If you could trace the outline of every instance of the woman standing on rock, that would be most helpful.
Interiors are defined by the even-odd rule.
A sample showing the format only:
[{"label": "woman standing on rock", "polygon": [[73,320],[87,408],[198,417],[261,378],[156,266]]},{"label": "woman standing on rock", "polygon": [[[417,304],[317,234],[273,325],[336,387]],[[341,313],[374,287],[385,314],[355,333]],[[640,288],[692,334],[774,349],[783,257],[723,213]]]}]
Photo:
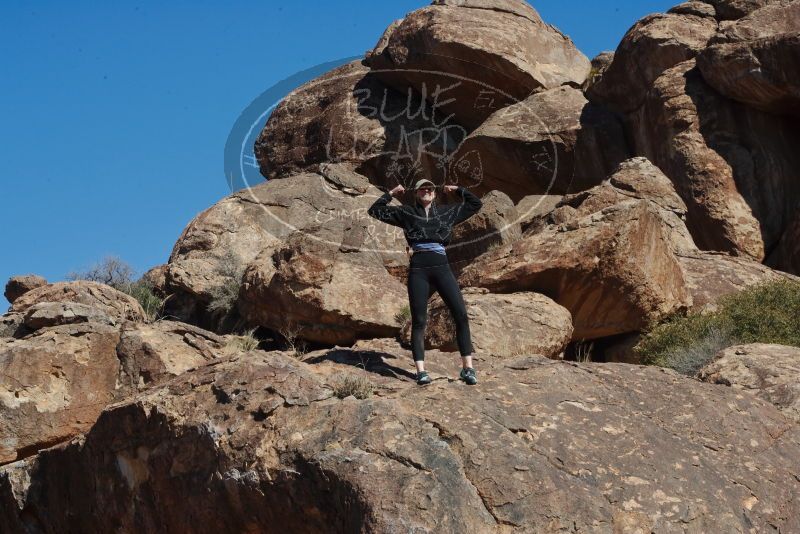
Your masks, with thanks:
[{"label": "woman standing on rock", "polygon": [[368,210],[369,215],[388,224],[403,228],[406,240],[414,251],[410,261],[407,284],[412,321],[411,343],[413,356],[417,371],[417,384],[429,384],[432,380],[424,368],[424,337],[427,320],[428,299],[435,288],[449,309],[455,322],[458,347],[462,358],[462,367],[460,378],[470,385],[477,384],[476,372],[472,366],[472,347],[467,313],[460,289],[449,264],[444,246],[449,244],[453,226],[462,222],[479,211],[483,202],[464,187],[453,185],[444,185],[444,191],[455,191],[461,195],[463,201],[453,204],[439,205],[434,202],[436,195],[435,185],[430,180],[422,179],[415,184],[414,191],[415,200],[413,206],[388,206],[393,196],[404,192],[405,188],[401,184],[382,195]]}]

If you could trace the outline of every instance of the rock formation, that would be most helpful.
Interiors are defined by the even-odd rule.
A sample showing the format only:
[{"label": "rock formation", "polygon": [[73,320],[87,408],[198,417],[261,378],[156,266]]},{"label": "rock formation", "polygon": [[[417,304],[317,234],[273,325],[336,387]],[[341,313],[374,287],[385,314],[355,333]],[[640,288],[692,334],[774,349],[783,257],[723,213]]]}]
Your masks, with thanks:
[{"label": "rock formation", "polygon": [[797,88],[791,74],[797,67],[795,36],[800,23],[799,2],[786,0],[687,2],[672,9],[669,13],[646,16],[628,32],[607,67],[600,67],[587,91],[588,99],[621,112],[633,153],[650,159],[672,180],[688,208],[688,226],[700,249],[722,251],[762,261],[772,252],[791,223],[800,198],[794,173],[800,163],[795,147],[800,141],[792,120],[797,116]]},{"label": "rock formation", "polygon": [[[256,261],[252,269],[266,268],[269,255],[278,249],[293,232],[302,232],[308,227],[321,225],[347,236],[348,242],[337,242],[346,248],[374,250],[370,257],[376,266],[398,269],[406,265],[405,242],[401,230],[393,227],[376,227],[376,221],[366,214],[367,209],[381,193],[364,178],[339,165],[324,166],[316,173],[304,173],[285,180],[274,180],[231,195],[197,216],[187,227],[175,245],[166,269],[166,290],[174,296],[168,304],[170,314],[206,326],[213,326],[216,321],[209,309],[209,304],[222,289],[230,286],[231,304],[235,305],[244,273],[250,263]],[[273,308],[275,315],[284,315],[282,311]]]},{"label": "rock formation", "polygon": [[614,55],[611,63],[604,71],[600,80],[592,84],[588,92],[590,99],[604,103],[619,111],[628,112],[634,111],[643,104],[646,95],[657,78],[666,70],[697,55],[717,30],[717,22],[712,18],[680,10],[672,13],[650,15],[640,20],[627,32]]},{"label": "rock formation", "polygon": [[13,302],[10,312],[23,313],[30,312],[32,308],[44,303],[74,303],[97,309],[113,320],[122,321],[128,320],[137,321],[143,321],[145,316],[140,304],[132,297],[106,285],[94,282],[84,281],[77,281],[73,282],[58,282],[38,287],[26,293]]},{"label": "rock formation", "polygon": [[338,68],[299,88],[285,98],[273,112],[255,144],[255,155],[262,165],[262,174],[270,179],[287,177],[305,172],[316,172],[320,163],[339,163],[366,176],[376,185],[391,188],[398,184],[409,187],[422,175],[441,183],[442,176],[431,162],[453,153],[468,132],[454,120],[440,127],[429,104],[418,95],[406,90],[401,92],[386,86],[358,60]]},{"label": "rock formation", "polygon": [[[525,292],[502,294],[491,294],[486,289],[474,288],[464,288],[463,293],[469,317],[472,344],[477,354],[482,355],[490,354],[494,357],[509,358],[525,354],[534,354],[557,359],[571,340],[573,328],[570,313],[547,297],[533,292]],[[434,348],[443,351],[453,352],[458,350],[455,335],[455,325],[448,309],[438,294],[429,302],[429,315],[426,329],[425,342],[426,349]],[[406,346],[410,346],[410,321],[406,321],[401,335]]]},{"label": "rock formation", "polygon": [[555,532],[567,530],[601,532],[666,531],[687,528],[699,531],[730,531],[775,528],[788,532],[800,529],[795,460],[800,454],[800,427],[764,400],[658,369],[620,364],[599,366],[558,362],[528,355],[484,369],[481,395],[452,380],[438,379],[428,388],[418,388],[407,375],[394,378],[360,370],[353,371],[374,378],[378,388],[373,397],[336,399],[330,381],[311,366],[276,352],[233,356],[191,371],[107,409],[86,436],[0,470],[0,519],[16,531],[150,530],[216,532],[222,530],[276,532],[392,532],[414,530],[444,532]]},{"label": "rock formation", "polygon": [[101,412],[111,402],[126,398],[140,389],[156,383],[165,376],[176,376],[223,354],[226,343],[223,338],[190,325],[167,321],[145,324],[142,317],[131,305],[131,298],[107,286],[91,282],[68,282],[43,286],[15,300],[14,307],[3,319],[21,317],[21,325],[0,338],[0,464],[35,454],[38,450],[64,441],[90,429]]},{"label": "rock formation", "polygon": [[620,121],[603,107],[590,104],[579,90],[569,86],[561,86],[532,95],[520,102],[496,111],[463,141],[453,159],[460,161],[480,162],[480,180],[466,183],[477,191],[502,190],[516,202],[526,195],[541,194],[562,194],[584,190],[600,182],[622,161],[630,155]]},{"label": "rock formation", "polygon": [[797,33],[800,26],[800,1],[788,2],[775,2],[725,27],[698,56],[698,65],[708,83],[724,95],[758,109],[781,115],[800,116],[800,84],[794,74],[800,66],[800,38]]},{"label": "rock formation", "polygon": [[7,282],[4,293],[5,298],[11,303],[27,292],[47,284],[47,280],[42,277],[37,275],[14,276]]},{"label": "rock formation", "polygon": [[459,280],[463,285],[481,287],[500,293],[534,291],[546,295],[572,312],[575,340],[592,339],[639,331],[649,324],[677,311],[703,307],[736,290],[780,275],[755,262],[698,250],[685,226],[687,208],[665,175],[644,158],[635,158],[622,163],[608,181],[585,192],[565,197],[540,225],[530,227],[519,241],[490,250],[462,271]]},{"label": "rock formation", "polygon": [[488,0],[480,2],[439,1],[409,14],[400,22],[390,27],[366,59],[369,66],[380,79],[404,92],[410,87],[438,104],[442,115],[454,114],[457,121],[469,128],[475,128],[496,110],[524,99],[537,90],[555,88],[568,82],[580,86],[590,70],[589,60],[579,52],[570,39],[551,26],[544,23],[536,12],[522,0]]},{"label": "rock formation", "polygon": [[750,344],[731,347],[720,352],[715,359],[700,370],[698,374],[699,378],[707,382],[729,386],[750,393],[775,405],[788,417],[800,422],[800,348],[766,344]]},{"label": "rock formation", "polygon": [[799,140],[787,120],[744,107],[721,97],[707,86],[692,59],[666,71],[655,83],[644,106],[631,117],[636,133],[636,151],[650,159],[670,177],[689,208],[688,225],[697,244],[703,249],[726,251],[763,261],[766,251],[776,244],[793,214],[800,195],[797,183],[791,177],[798,163],[796,152],[792,148]]},{"label": "rock formation", "polygon": [[[165,303],[164,320],[150,321],[135,298],[105,285],[86,281],[49,283],[33,275],[12,278],[5,289],[12,308],[0,318],[0,531],[24,534],[58,532],[601,532],[800,532],[800,355],[795,347],[755,344],[725,349],[694,378],[639,363],[633,348],[652,324],[689,310],[711,312],[721,298],[754,284],[800,274],[800,140],[797,79],[800,0],[692,0],[641,20],[628,31],[617,50],[589,60],[523,0],[437,0],[391,24],[366,56],[299,87],[278,104],[256,142],[255,154],[268,181],[238,191],[200,213],[181,233],[167,262],[141,278]],[[425,342],[430,385],[418,387],[408,346],[407,253],[403,231],[367,216],[367,210],[384,189],[424,178],[466,186],[482,196],[482,211],[455,228],[447,252],[467,304],[479,383],[471,387],[456,379],[461,364],[449,311],[438,295],[431,294]],[[600,363],[584,362],[595,346]],[[294,350],[270,350],[282,339]]]}]

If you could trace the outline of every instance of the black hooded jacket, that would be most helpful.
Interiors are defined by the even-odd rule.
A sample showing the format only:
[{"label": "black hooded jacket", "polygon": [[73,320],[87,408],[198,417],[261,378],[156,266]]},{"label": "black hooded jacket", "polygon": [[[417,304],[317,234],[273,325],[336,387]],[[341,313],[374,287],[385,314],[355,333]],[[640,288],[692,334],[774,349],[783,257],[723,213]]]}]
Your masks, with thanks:
[{"label": "black hooded jacket", "polygon": [[462,197],[462,201],[450,204],[438,205],[435,200],[431,203],[427,215],[424,208],[420,203],[415,201],[413,206],[404,205],[400,206],[388,206],[393,196],[388,192],[384,193],[368,210],[369,215],[385,223],[403,228],[406,239],[409,245],[422,242],[434,242],[447,246],[450,241],[453,226],[464,221],[479,211],[483,205],[482,200],[462,186],[460,186],[454,191]]}]

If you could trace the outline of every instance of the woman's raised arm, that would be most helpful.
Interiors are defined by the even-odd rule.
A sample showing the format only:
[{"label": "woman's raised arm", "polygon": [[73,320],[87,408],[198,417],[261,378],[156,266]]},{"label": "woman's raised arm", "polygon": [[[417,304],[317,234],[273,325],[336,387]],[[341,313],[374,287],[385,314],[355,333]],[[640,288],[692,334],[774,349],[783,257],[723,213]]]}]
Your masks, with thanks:
[{"label": "woman's raised arm", "polygon": [[462,203],[456,208],[457,210],[453,223],[454,225],[464,221],[479,211],[483,205],[482,200],[463,186],[459,186],[455,191],[462,196]]},{"label": "woman's raised arm", "polygon": [[385,192],[382,196],[377,199],[368,210],[367,214],[376,219],[391,225],[402,227],[404,221],[402,208],[398,206],[389,206],[388,204],[391,200],[393,198],[391,192]]}]

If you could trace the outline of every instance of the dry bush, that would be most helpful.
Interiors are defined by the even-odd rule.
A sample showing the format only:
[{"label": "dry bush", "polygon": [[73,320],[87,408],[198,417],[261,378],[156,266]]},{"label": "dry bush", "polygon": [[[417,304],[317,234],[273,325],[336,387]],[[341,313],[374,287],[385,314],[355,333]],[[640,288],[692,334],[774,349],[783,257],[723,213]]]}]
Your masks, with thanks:
[{"label": "dry bush", "polygon": [[224,280],[222,284],[211,289],[210,292],[211,297],[207,305],[207,310],[215,315],[224,317],[234,310],[238,299],[244,272],[246,267],[239,256],[229,250],[221,259],[216,270],[217,272]]},{"label": "dry bush", "polygon": [[370,380],[366,377],[361,375],[356,375],[348,374],[340,377],[334,384],[334,393],[338,398],[342,399],[352,395],[358,399],[365,399],[371,396],[374,391],[374,387]]},{"label": "dry bush", "polygon": [[229,336],[225,348],[227,352],[248,352],[257,349],[260,343],[259,339],[255,337],[256,328],[247,330],[241,334]]}]

